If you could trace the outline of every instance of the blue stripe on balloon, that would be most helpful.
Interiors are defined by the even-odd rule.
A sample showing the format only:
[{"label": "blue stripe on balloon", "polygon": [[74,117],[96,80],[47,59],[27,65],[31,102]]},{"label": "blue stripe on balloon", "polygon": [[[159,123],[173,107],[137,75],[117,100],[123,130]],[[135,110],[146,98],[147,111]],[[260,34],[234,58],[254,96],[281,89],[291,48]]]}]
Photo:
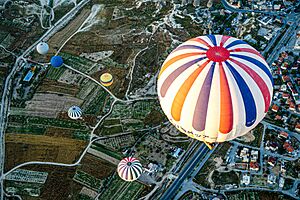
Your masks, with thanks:
[{"label": "blue stripe on balloon", "polygon": [[203,131],[205,128],[207,112],[209,99],[211,87],[211,85],[213,77],[215,65],[215,62],[213,62],[208,72],[204,81],[198,97],[194,113],[193,120],[193,128],[198,131]]},{"label": "blue stripe on balloon", "polygon": [[179,50],[190,49],[197,49],[206,51],[209,49],[198,46],[194,45],[183,45],[181,46],[180,46],[173,51],[174,52]]},{"label": "blue stripe on balloon", "polygon": [[256,108],[255,101],[251,92],[247,84],[243,78],[239,73],[231,64],[226,61],[225,62],[226,64],[229,69],[234,77],[236,81],[243,99],[244,106],[246,117],[246,126],[249,127],[255,123],[256,119]]},{"label": "blue stripe on balloon", "polygon": [[262,69],[267,75],[268,76],[272,83],[272,85],[274,85],[273,78],[271,73],[267,66],[265,65],[261,62],[256,59],[254,59],[254,58],[243,55],[241,55],[231,54],[232,57],[235,57],[243,59],[252,63]]},{"label": "blue stripe on balloon", "polygon": [[217,45],[216,39],[214,35],[208,35],[206,36],[210,39],[214,46],[218,46]]},{"label": "blue stripe on balloon", "polygon": [[225,49],[226,47],[227,49],[236,45],[242,44],[246,44],[249,45],[247,43],[241,40],[236,40],[230,43],[226,46],[225,45]]}]

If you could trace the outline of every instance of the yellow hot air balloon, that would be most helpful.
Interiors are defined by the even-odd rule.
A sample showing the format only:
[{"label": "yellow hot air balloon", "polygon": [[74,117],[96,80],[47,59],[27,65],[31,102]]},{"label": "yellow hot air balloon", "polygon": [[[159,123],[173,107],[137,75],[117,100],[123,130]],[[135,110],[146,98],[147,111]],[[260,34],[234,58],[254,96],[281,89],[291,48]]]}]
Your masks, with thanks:
[{"label": "yellow hot air balloon", "polygon": [[109,73],[105,73],[100,76],[100,80],[101,84],[107,87],[111,85],[112,85],[113,81],[113,76]]}]

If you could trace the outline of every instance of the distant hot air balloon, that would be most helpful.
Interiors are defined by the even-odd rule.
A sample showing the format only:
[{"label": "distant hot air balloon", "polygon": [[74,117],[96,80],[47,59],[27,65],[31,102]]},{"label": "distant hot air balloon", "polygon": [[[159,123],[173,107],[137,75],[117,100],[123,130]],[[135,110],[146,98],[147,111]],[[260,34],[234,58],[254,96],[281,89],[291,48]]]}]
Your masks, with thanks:
[{"label": "distant hot air balloon", "polygon": [[221,142],[228,141],[245,134],[255,127],[265,116],[270,105],[273,91],[273,79],[268,65],[259,52],[242,40],[228,36],[216,35],[210,35],[194,38],[189,40],[177,47],[167,58],[163,64],[158,79],[158,94],[161,106],[164,112],[172,123],[182,132],[195,139],[209,143]]},{"label": "distant hot air balloon", "polygon": [[61,65],[62,67],[63,61],[63,60],[61,56],[53,56],[50,61],[51,65],[56,68],[60,67]]},{"label": "distant hot air balloon", "polygon": [[80,107],[76,106],[71,106],[68,111],[68,116],[72,119],[77,119],[81,118],[82,114],[82,109],[81,111]]},{"label": "distant hot air balloon", "polygon": [[100,80],[101,84],[107,87],[111,85],[112,85],[113,81],[113,76],[109,73],[104,73],[100,76]]},{"label": "distant hot air balloon", "polygon": [[118,174],[120,177],[121,178],[126,181],[132,181],[137,180],[142,173],[143,170],[142,167],[141,163],[135,158],[131,157],[127,157],[127,158],[122,159],[118,165],[117,172],[118,170]]},{"label": "distant hot air balloon", "polygon": [[37,52],[42,55],[44,55],[48,53],[49,49],[49,48],[48,44],[44,42],[40,42],[36,47]]}]

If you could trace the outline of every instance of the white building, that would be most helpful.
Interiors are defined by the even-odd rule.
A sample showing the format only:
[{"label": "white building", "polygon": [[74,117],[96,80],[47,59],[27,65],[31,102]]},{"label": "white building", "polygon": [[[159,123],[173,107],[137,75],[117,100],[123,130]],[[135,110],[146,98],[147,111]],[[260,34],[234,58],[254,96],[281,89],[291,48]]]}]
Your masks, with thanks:
[{"label": "white building", "polygon": [[276,181],[276,176],[272,174],[270,174],[269,173],[267,182],[270,184],[274,184]]},{"label": "white building", "polygon": [[241,184],[245,184],[246,186],[250,184],[250,175],[246,174],[243,174],[242,177]]}]

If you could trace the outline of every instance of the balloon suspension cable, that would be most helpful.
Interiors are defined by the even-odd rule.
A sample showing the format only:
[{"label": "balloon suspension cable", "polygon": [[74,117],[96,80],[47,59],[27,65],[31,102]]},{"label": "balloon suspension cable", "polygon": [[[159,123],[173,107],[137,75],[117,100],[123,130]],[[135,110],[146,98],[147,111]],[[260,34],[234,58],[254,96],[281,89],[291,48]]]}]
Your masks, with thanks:
[{"label": "balloon suspension cable", "polygon": [[212,150],[214,147],[215,146],[214,143],[210,143],[205,141],[204,142],[209,149]]}]

